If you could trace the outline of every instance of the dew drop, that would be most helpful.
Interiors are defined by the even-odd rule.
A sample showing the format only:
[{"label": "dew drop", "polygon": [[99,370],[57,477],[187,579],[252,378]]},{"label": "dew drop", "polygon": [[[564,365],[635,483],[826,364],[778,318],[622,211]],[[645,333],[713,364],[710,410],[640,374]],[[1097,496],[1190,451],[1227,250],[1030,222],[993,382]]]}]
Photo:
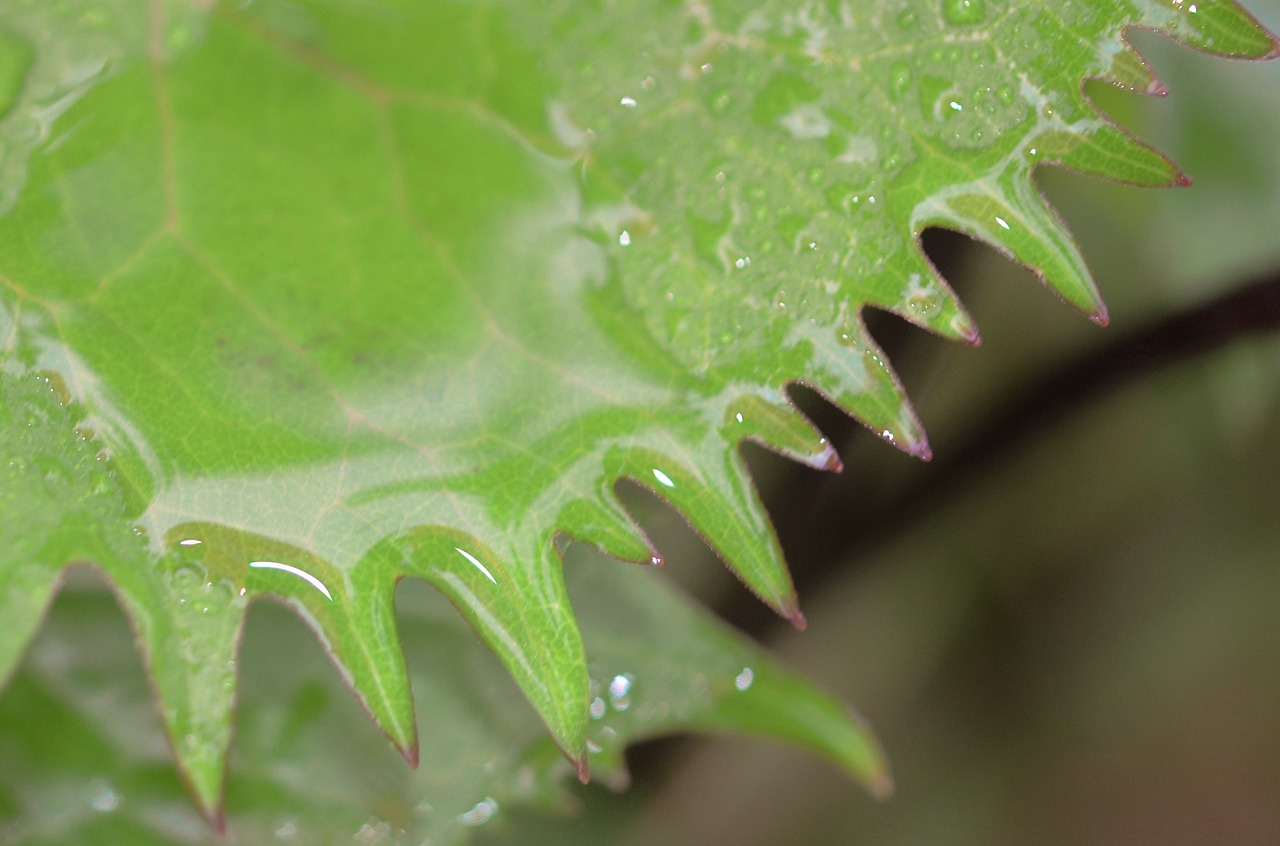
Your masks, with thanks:
[{"label": "dew drop", "polygon": [[122,801],[119,793],[114,789],[110,783],[103,779],[95,779],[90,785],[91,794],[90,799],[90,806],[99,813],[109,813],[118,809]]},{"label": "dew drop", "polygon": [[629,674],[618,674],[611,680],[608,691],[611,703],[615,710],[624,711],[630,707],[631,703],[630,697],[634,681],[633,677]]},{"label": "dew drop", "polygon": [[953,25],[969,25],[981,23],[985,17],[985,10],[983,0],[943,0],[943,11],[948,22]]},{"label": "dew drop", "polygon": [[480,826],[492,819],[499,807],[496,800],[487,796],[472,808],[456,818],[463,824],[470,827]]},{"label": "dew drop", "polygon": [[626,230],[622,230],[618,237],[618,241],[619,245],[625,247],[630,245],[632,241],[630,233]]},{"label": "dew drop", "polygon": [[753,671],[750,667],[746,667],[735,677],[734,686],[739,691],[745,691],[750,688],[754,680],[754,675]]},{"label": "dew drop", "polygon": [[728,111],[732,104],[732,97],[727,93],[719,93],[712,98],[710,102],[710,106],[713,113],[718,114],[724,114]]},{"label": "dew drop", "polygon": [[637,102],[635,98],[628,96],[624,96],[619,100],[619,104],[627,108],[634,108],[637,106]]},{"label": "dew drop", "polygon": [[895,99],[903,97],[911,84],[912,76],[910,67],[906,62],[898,61],[892,67],[890,73],[890,81],[891,93]]}]

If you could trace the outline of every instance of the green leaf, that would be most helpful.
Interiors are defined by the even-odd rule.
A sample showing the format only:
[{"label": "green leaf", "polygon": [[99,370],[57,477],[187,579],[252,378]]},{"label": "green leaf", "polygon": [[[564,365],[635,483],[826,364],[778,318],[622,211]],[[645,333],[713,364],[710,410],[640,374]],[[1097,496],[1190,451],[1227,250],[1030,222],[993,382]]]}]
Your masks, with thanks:
[{"label": "green leaf", "polygon": [[[239,661],[244,679],[228,795],[227,833],[239,842],[344,843],[359,831],[404,843],[453,843],[516,803],[563,807],[567,797],[554,788],[571,771],[531,711],[507,705],[520,692],[439,595],[423,589],[401,589],[399,606],[405,650],[420,703],[423,755],[417,771],[395,765],[394,756],[357,710],[297,623],[268,605],[250,614],[245,650]],[[80,586],[65,591],[0,706],[0,840],[6,843],[171,842],[178,831],[183,843],[223,842],[199,824],[172,766],[126,626],[105,592]],[[654,572],[575,555],[569,582],[591,650],[590,751],[594,773],[616,786],[627,779],[620,755],[623,744],[683,727],[762,732],[810,746],[874,785],[887,784],[882,759],[874,744],[844,708],[778,666],[764,653],[679,597]]]},{"label": "green leaf", "polygon": [[91,560],[107,573],[135,624],[176,756],[203,807],[220,805],[243,611],[255,596],[278,596],[310,623],[371,715],[411,762],[418,757],[411,692],[393,610],[394,584],[409,575],[438,587],[503,663],[561,748],[585,775],[591,699],[587,657],[558,556],[566,536],[627,560],[655,558],[613,491],[618,479],[635,479],[681,511],[750,590],[797,625],[804,623],[778,544],[737,449],[746,438],[818,467],[839,466],[828,444],[787,400],[786,385],[803,379],[908,453],[928,457],[925,435],[860,316],[871,305],[945,336],[977,342],[977,329],[919,249],[920,231],[936,224],[969,233],[1033,268],[1066,300],[1103,323],[1107,314],[1071,238],[1030,180],[1046,162],[1150,186],[1181,182],[1178,169],[1098,115],[1080,91],[1090,75],[1153,91],[1156,82],[1122,37],[1127,26],[1157,27],[1207,51],[1263,57],[1276,46],[1234,3],[1066,2],[1047,7],[981,2],[783,5],[457,2],[54,3],[26,0],[0,9],[0,203],[0,423],[6,435],[0,549],[0,674],[6,675],[30,639],[65,564]]}]

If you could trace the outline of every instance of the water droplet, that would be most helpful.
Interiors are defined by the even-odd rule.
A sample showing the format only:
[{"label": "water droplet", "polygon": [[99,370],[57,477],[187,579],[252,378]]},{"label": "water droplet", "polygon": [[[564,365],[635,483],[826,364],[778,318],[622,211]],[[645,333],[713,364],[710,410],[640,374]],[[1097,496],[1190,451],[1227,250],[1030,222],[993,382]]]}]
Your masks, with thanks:
[{"label": "water droplet", "polygon": [[94,779],[90,784],[90,806],[99,813],[109,813],[118,809],[122,800],[120,794],[104,779]]},{"label": "water droplet", "polygon": [[618,237],[618,241],[619,245],[625,247],[630,245],[632,240],[630,233],[626,230],[622,230]]},{"label": "water droplet", "polygon": [[619,99],[619,104],[627,108],[634,108],[637,106],[637,102],[635,98],[629,96],[625,96]]},{"label": "water droplet", "polygon": [[270,561],[250,561],[249,568],[276,570],[294,575],[302,579],[322,593],[327,599],[332,600],[332,596],[328,588],[314,575],[292,565],[280,562]]},{"label": "water droplet", "polygon": [[463,549],[455,547],[455,551],[459,553],[471,564],[477,569],[493,584],[497,584],[497,581],[491,572],[477,557]]},{"label": "water droplet", "polygon": [[910,85],[912,80],[912,74],[910,66],[905,61],[897,61],[892,67],[890,73],[890,86],[892,95],[896,99],[903,97]]},{"label": "water droplet", "polygon": [[943,0],[943,11],[948,22],[953,25],[970,25],[982,22],[985,16],[985,10],[983,0]]},{"label": "water droplet", "polygon": [[652,474],[659,483],[669,488],[674,488],[676,483],[664,472],[657,468],[652,468]]},{"label": "water droplet", "polygon": [[465,813],[458,815],[457,819],[463,824],[470,827],[480,826],[492,819],[499,809],[498,802],[491,797],[486,797]]},{"label": "water droplet", "polygon": [[734,265],[739,269],[744,269],[751,264],[751,258],[748,256],[743,256],[734,261]]},{"label": "water droplet", "polygon": [[739,691],[745,691],[750,688],[754,680],[754,675],[753,671],[750,667],[746,667],[735,677],[734,686]]},{"label": "water droplet", "polygon": [[923,317],[928,317],[940,312],[942,305],[942,299],[940,291],[932,281],[923,281],[921,273],[913,273],[909,278],[907,287],[903,294],[903,298],[909,311]]},{"label": "water droplet", "polygon": [[1006,230],[1010,230],[1010,226],[1002,217],[996,216],[995,219],[996,223],[1004,229]]},{"label": "water droplet", "polygon": [[780,118],[779,122],[781,126],[789,131],[793,137],[802,140],[826,138],[831,133],[832,123],[823,110],[815,104],[807,103],[800,105]]},{"label": "water droplet", "polygon": [[634,678],[629,674],[619,674],[614,676],[609,685],[609,696],[613,708],[619,711],[625,711],[630,707],[631,703],[630,695],[633,688]]},{"label": "water droplet", "polygon": [[353,840],[357,843],[386,843],[392,839],[392,826],[387,822],[372,816],[353,836]]},{"label": "water droplet", "polygon": [[596,696],[591,702],[589,706],[589,713],[592,719],[600,719],[605,715],[607,706],[603,698]]},{"label": "water droplet", "polygon": [[987,18],[987,10],[982,0],[942,0],[942,14],[946,15],[947,23],[953,24],[958,27],[976,23],[982,23],[983,18]]}]

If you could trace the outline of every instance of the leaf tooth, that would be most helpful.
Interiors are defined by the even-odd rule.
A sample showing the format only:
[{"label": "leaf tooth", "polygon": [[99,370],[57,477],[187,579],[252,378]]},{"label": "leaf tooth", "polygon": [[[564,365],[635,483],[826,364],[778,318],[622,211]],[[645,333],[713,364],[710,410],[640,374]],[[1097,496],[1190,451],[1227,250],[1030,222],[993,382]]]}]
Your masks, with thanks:
[{"label": "leaf tooth", "polygon": [[1244,58],[1273,58],[1280,53],[1280,41],[1234,0],[1194,4],[1179,10],[1180,18],[1170,32],[1176,39],[1208,54]]},{"label": "leaf tooth", "polygon": [[[361,705],[411,765],[417,762],[417,736],[410,688],[394,615],[394,585],[399,571],[376,549],[349,569],[341,569],[306,549],[245,531],[214,524],[190,523],[172,527],[166,535],[174,570],[169,578],[171,592],[186,590],[192,595],[169,602],[180,627],[177,639],[195,642],[185,629],[205,626],[209,616],[234,613],[236,621],[235,644],[247,602],[265,595],[279,600],[295,611],[315,633]],[[185,656],[188,663],[200,663],[202,652]],[[234,691],[234,672],[224,686]],[[226,661],[234,661],[234,647]]]},{"label": "leaf tooth", "polygon": [[431,526],[409,530],[391,541],[406,574],[422,578],[446,596],[477,634],[504,664],[551,733],[552,738],[582,776],[586,775],[586,729],[588,720],[589,688],[584,648],[564,582],[562,565],[551,534],[504,556],[476,538],[453,529]]},{"label": "leaf tooth", "polygon": [[816,391],[867,427],[877,436],[906,453],[930,461],[932,453],[923,428],[884,352],[874,341],[859,318],[837,328],[835,340],[814,344],[812,377],[797,381]]},{"label": "leaf tooth", "polygon": [[947,339],[961,341],[974,346],[981,345],[980,335],[976,323],[944,278],[927,258],[917,240],[917,248],[903,252],[905,265],[894,271],[903,282],[895,300],[876,303],[878,306],[920,327]]},{"label": "leaf tooth", "polygon": [[[2,689],[17,666],[43,620],[60,580],[59,576],[44,565],[5,560],[0,562],[0,620],[4,621],[3,634],[0,634],[0,689]],[[6,548],[12,549],[13,543],[5,543]]]},{"label": "leaf tooth", "polygon": [[566,536],[593,546],[604,554],[625,561],[635,562],[660,563],[657,550],[638,528],[614,495],[610,492],[595,499],[576,498],[569,501],[563,506],[553,524]]},{"label": "leaf tooth", "polygon": [[721,462],[705,464],[693,470],[674,458],[643,447],[614,449],[606,457],[606,470],[612,478],[628,478],[650,490],[677,510],[697,533],[713,548],[731,572],[772,609],[801,629],[804,624],[795,590],[773,527],[747,471],[739,450],[730,443]]},{"label": "leaf tooth", "polygon": [[1154,71],[1137,50],[1125,43],[1112,57],[1110,65],[1102,77],[1103,80],[1132,91],[1156,94],[1163,92],[1163,87]]},{"label": "leaf tooth", "polygon": [[216,829],[220,828],[226,764],[232,733],[232,718],[237,682],[236,659],[246,603],[225,585],[210,578],[206,568],[195,566],[175,566],[174,558],[159,561],[159,578],[134,578],[114,567],[110,572],[112,587],[134,626],[178,768],[201,810]]},{"label": "leaf tooth", "polygon": [[1102,121],[1088,134],[1082,136],[1057,155],[1049,154],[1045,161],[1073,170],[1128,184],[1146,187],[1169,187],[1186,185],[1190,182],[1180,168],[1161,152],[1139,140],[1122,128],[1108,121]]},{"label": "leaf tooth", "polygon": [[1070,232],[1037,190],[1026,169],[1020,167],[1008,170],[996,180],[986,179],[954,187],[917,207],[918,225],[940,225],[955,229],[992,246],[1008,257],[1033,271],[1044,284],[1097,323],[1105,326],[1108,320],[1106,307]]},{"label": "leaf tooth", "polygon": [[775,452],[816,469],[839,471],[842,466],[838,456],[826,437],[792,404],[784,400],[766,398],[752,393],[735,397],[726,407],[721,433],[727,442],[752,440]]}]

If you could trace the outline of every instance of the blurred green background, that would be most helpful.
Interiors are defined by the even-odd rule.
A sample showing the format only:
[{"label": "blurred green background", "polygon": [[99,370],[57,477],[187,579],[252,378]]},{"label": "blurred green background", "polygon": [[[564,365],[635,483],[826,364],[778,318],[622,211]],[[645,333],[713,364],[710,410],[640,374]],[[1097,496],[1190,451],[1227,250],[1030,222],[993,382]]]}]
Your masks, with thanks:
[{"label": "blurred green background", "polygon": [[[713,844],[984,844],[1280,844],[1280,383],[1280,336],[1239,331],[1240,319],[1211,310],[1195,319],[1222,330],[1223,344],[1202,354],[1176,325],[1137,342],[1150,329],[1254,283],[1270,293],[1243,311],[1275,325],[1280,298],[1280,63],[1237,63],[1200,55],[1146,32],[1133,35],[1171,92],[1167,98],[1140,97],[1091,82],[1087,90],[1109,113],[1177,161],[1196,184],[1188,190],[1140,190],[1055,171],[1039,173],[1040,183],[1077,236],[1111,309],[1112,325],[1103,331],[1058,302],[1027,273],[964,238],[934,236],[925,242],[978,321],[985,343],[977,350],[946,344],[888,318],[870,321],[898,368],[930,435],[936,458],[929,467],[897,454],[810,396],[800,396],[846,457],[843,477],[824,477],[748,448],[795,570],[809,629],[799,634],[762,614],[676,517],[633,494],[669,561],[666,573],[759,638],[784,659],[856,706],[879,733],[894,767],[897,795],[878,804],[821,761],[776,744],[743,738],[665,740],[634,750],[631,791],[581,790],[582,814],[574,821],[519,814],[483,843]],[[1077,382],[1043,418],[999,414],[1065,368]],[[1246,4],[1270,29],[1280,29],[1280,2]],[[1090,393],[1084,386],[1110,379],[1110,390]]]}]

